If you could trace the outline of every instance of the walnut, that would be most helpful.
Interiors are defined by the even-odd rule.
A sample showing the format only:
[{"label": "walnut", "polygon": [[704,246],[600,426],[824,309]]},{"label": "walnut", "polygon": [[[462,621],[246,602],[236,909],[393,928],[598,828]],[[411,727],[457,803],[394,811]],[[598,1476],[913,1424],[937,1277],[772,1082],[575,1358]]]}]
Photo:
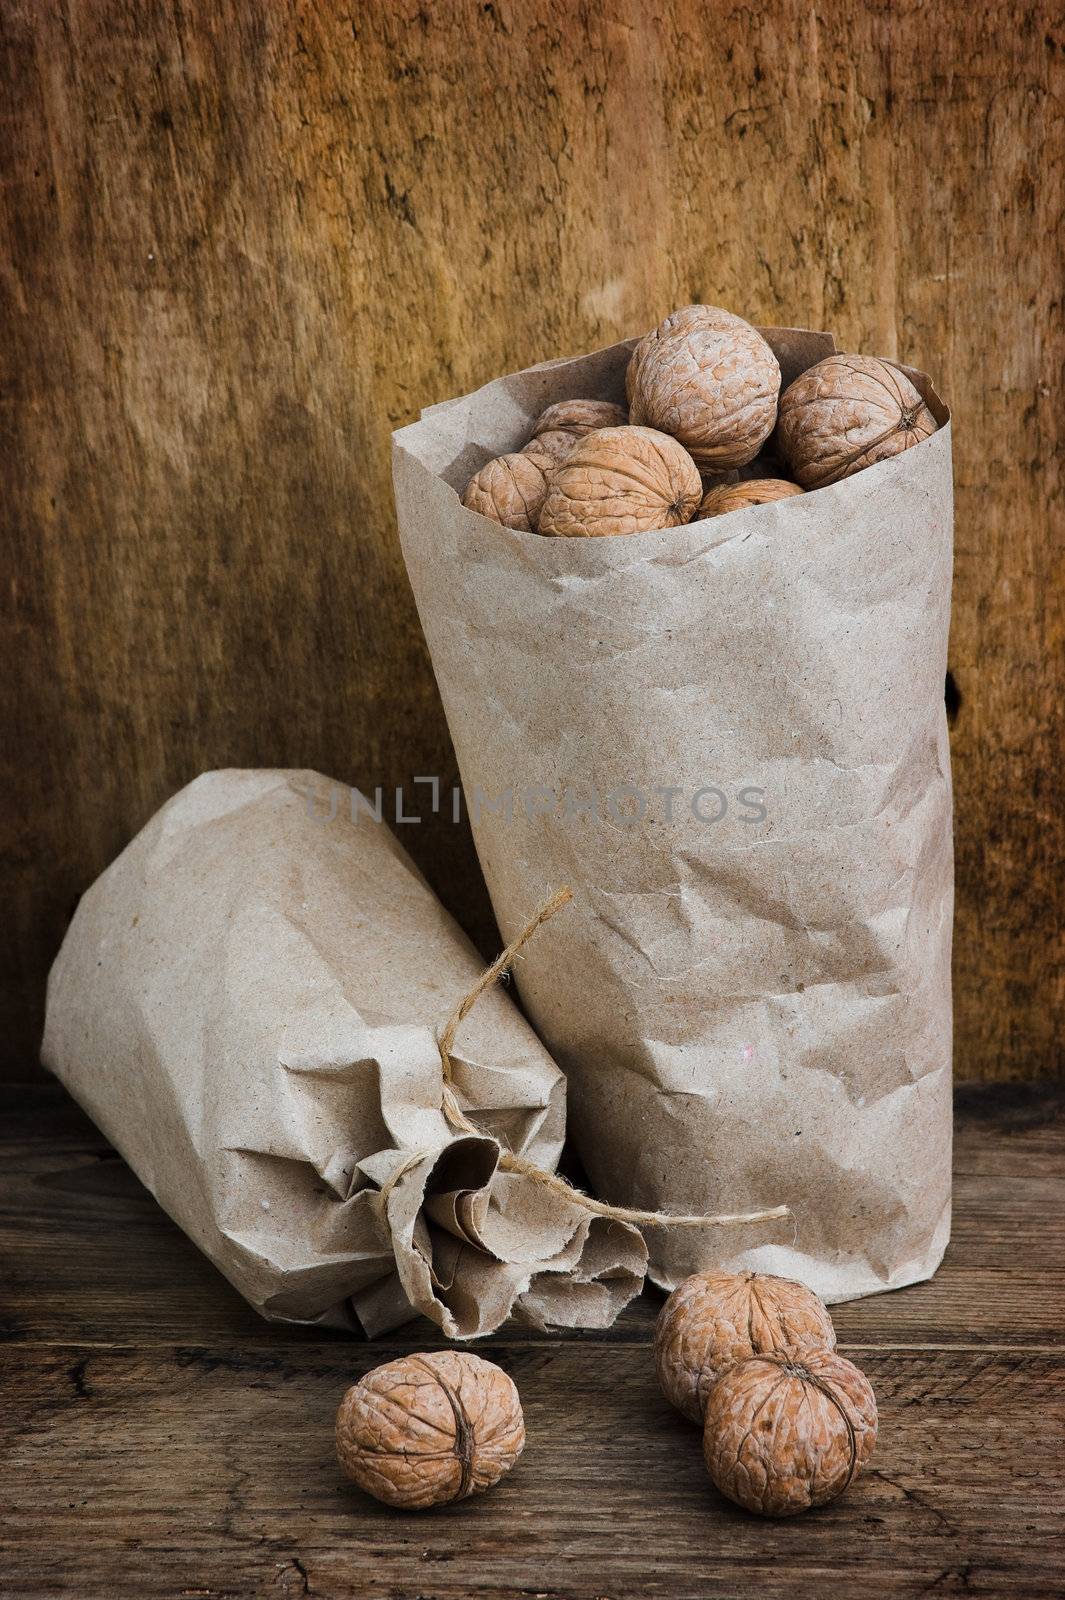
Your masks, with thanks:
[{"label": "walnut", "polygon": [[692,458],[675,439],[649,428],[626,426],[597,430],[580,440],[552,478],[539,520],[540,533],[559,536],[597,536],[630,534],[687,523],[701,498],[701,479]]},{"label": "walnut", "polygon": [[578,399],[558,402],[547,407],[540,415],[535,423],[532,438],[544,433],[555,431],[566,431],[577,439],[599,429],[625,425],[629,421],[625,408],[610,402]]},{"label": "walnut", "polygon": [[544,473],[549,479],[558,463],[547,450],[536,448],[540,445],[540,440],[533,440],[523,448],[519,454],[536,462]]},{"label": "walnut", "polygon": [[711,1480],[724,1495],[751,1511],[770,1516],[788,1516],[840,1496],[870,1457],[876,1441],[878,1420],[875,1397],[866,1376],[848,1360],[830,1350],[810,1350],[799,1357],[755,1356],[731,1368],[711,1389],[706,1410],[703,1453]]},{"label": "walnut", "polygon": [[683,307],[669,314],[636,345],[626,369],[626,395],[630,408],[638,372],[644,357],[662,339],[674,333],[701,326],[709,328],[734,326],[743,323],[743,319],[721,308],[699,304]]},{"label": "walnut", "polygon": [[776,442],[795,479],[807,489],[815,489],[839,481],[875,463],[895,455],[930,436],[938,428],[934,417],[906,375],[882,359],[852,355],[832,355],[804,371],[781,396]]},{"label": "walnut", "polygon": [[577,441],[577,436],[567,430],[550,430],[534,437],[523,447],[522,454],[548,457],[556,467],[570,454]]},{"label": "walnut", "polygon": [[534,532],[547,489],[551,469],[548,456],[542,452],[510,453],[491,460],[470,479],[462,498],[465,506],[505,526],[521,531]]},{"label": "walnut", "polygon": [[364,1490],[390,1506],[416,1510],[461,1499],[490,1488],[515,1464],[526,1442],[522,1411],[515,1383],[498,1366],[471,1353],[448,1350],[406,1356],[373,1369],[345,1393],[336,1420],[336,1449],[341,1468]]},{"label": "walnut", "polygon": [[734,1364],[755,1355],[777,1352],[796,1356],[810,1347],[833,1349],[837,1340],[830,1317],[822,1301],[802,1284],[789,1279],[750,1272],[737,1275],[707,1272],[688,1277],[674,1290],[660,1312],[656,1326],[654,1349],[659,1381],[666,1398],[691,1421],[701,1422],[710,1388]]},{"label": "walnut", "polygon": [[802,489],[796,484],[780,478],[765,478],[713,486],[706,490],[697,512],[695,520],[716,517],[741,508],[765,504],[803,494]]},{"label": "walnut", "polygon": [[630,360],[631,381],[627,375],[631,422],[656,428],[674,435],[687,449],[703,472],[741,466],[755,456],[774,428],[780,383],[780,368],[766,340],[746,321],[715,307],[687,307],[668,318],[637,345]]},{"label": "walnut", "polygon": [[625,425],[628,419],[626,409],[610,402],[590,400],[569,400],[555,403],[547,407],[536,420],[532,437],[524,447],[523,454],[546,454],[556,466],[569,455],[577,441],[593,431],[603,428]]}]

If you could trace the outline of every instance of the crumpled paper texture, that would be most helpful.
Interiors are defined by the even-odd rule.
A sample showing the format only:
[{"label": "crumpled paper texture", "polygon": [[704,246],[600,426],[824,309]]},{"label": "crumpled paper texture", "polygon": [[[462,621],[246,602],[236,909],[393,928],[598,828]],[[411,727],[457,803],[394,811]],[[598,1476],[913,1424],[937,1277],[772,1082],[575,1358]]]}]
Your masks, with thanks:
[{"label": "crumpled paper texture", "polygon": [[642,1286],[646,1251],[638,1230],[603,1218],[498,1166],[501,1144],[553,1171],[565,1131],[565,1086],[561,1075],[511,1000],[498,988],[480,997],[453,1048],[454,1084],[464,1111],[485,1136],[455,1134],[441,1111],[442,1072],[436,1030],[479,977],[483,963],[389,831],[360,808],[353,823],[349,790],[313,772],[229,770],[205,774],[171,799],[83,897],[50,977],[43,1058],[172,1216],[257,1310],[275,1320],[322,1323],[380,1334],[422,1312],[455,1339],[490,1332],[511,1314],[540,1325],[605,1327]]},{"label": "crumpled paper texture", "polygon": [[[930,1275],[950,1235],[952,787],[943,698],[953,556],[950,415],[924,375],[906,369],[942,425],[933,436],[900,456],[815,493],[675,529],[607,539],[541,538],[486,523],[460,505],[461,487],[489,456],[521,446],[544,405],[577,395],[621,401],[631,340],[586,357],[541,365],[429,410],[394,436],[394,481],[402,546],[458,759],[480,859],[504,937],[512,938],[529,903],[559,881],[572,885],[576,901],[551,938],[532,945],[516,976],[526,1009],[569,1080],[570,1131],[598,1195],[618,1205],[698,1213],[789,1205],[792,1220],[724,1230],[652,1230],[652,1277],[667,1289],[697,1269],[754,1269],[798,1277],[830,1301],[886,1290]],[[764,328],[787,382],[836,348],[830,334]],[[696,818],[689,800],[713,784],[728,803],[720,821]],[[642,821],[625,812],[625,785],[649,800]],[[721,802],[704,795],[698,809],[714,819]],[[757,806],[739,800],[745,788],[763,792]]]}]

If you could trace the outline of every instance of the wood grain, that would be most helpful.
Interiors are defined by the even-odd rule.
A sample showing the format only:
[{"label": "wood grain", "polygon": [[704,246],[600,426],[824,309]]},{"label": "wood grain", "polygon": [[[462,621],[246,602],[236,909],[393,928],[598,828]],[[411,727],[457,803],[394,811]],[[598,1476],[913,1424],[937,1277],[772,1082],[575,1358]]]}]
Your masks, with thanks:
[{"label": "wood grain", "polygon": [[[1065,1025],[1062,748],[1065,593],[1060,386],[1065,350],[1060,244],[1065,206],[1065,33],[1056,7],[1016,0],[989,8],[922,0],[715,6],[712,26],[695,0],[602,7],[560,0],[264,6],[242,0],[9,0],[0,18],[3,418],[0,433],[8,559],[4,570],[0,860],[8,886],[0,1035],[9,1073],[23,1074],[37,1044],[45,973],[79,894],[167,794],[204,768],[224,764],[308,764],[373,789],[435,772],[451,783],[455,766],[395,541],[388,476],[388,432],[423,406],[532,361],[609,342],[693,298],[721,302],[759,321],[833,327],[845,347],[901,357],[933,372],[955,407],[958,553],[951,696],[958,817],[958,1063],[965,1077],[1062,1074]],[[400,830],[429,876],[487,951],[495,938],[466,829],[430,822]]]},{"label": "wood grain", "polygon": [[520,1387],[528,1440],[522,1461],[490,1495],[458,1507],[412,1514],[391,1513],[344,1481],[331,1452],[333,1419],[343,1391],[372,1361],[333,1350],[296,1350],[278,1358],[236,1348],[16,1352],[6,1368],[0,1447],[6,1460],[5,1577],[21,1597],[294,1596],[468,1600],[472,1597],[689,1600],[756,1594],[779,1600],[820,1593],[850,1597],[950,1594],[1050,1597],[1057,1591],[1064,1499],[1058,1478],[1043,1471],[1058,1445],[1065,1360],[1061,1354],[896,1352],[860,1356],[882,1406],[881,1436],[870,1466],[841,1503],[789,1523],[763,1523],[722,1502],[707,1481],[698,1431],[668,1408],[649,1369],[630,1349],[525,1346],[491,1352]]},{"label": "wood grain", "polygon": [[964,1089],[958,1100],[956,1227],[945,1265],[932,1283],[834,1310],[841,1347],[867,1371],[879,1396],[880,1438],[870,1468],[839,1503],[790,1522],[765,1522],[736,1511],[713,1494],[702,1467],[698,1433],[673,1412],[657,1392],[649,1346],[657,1299],[647,1295],[606,1335],[547,1336],[512,1328],[477,1347],[509,1370],[521,1390],[529,1441],[520,1465],[484,1499],[415,1516],[389,1512],[342,1480],[332,1456],[332,1418],[345,1387],[378,1361],[440,1340],[423,1322],[378,1345],[261,1323],[174,1228],[56,1086],[25,1086],[0,1095],[0,1270],[5,1338],[0,1374],[0,1591],[27,1600],[269,1596],[323,1600],[725,1600],[732,1596],[910,1597],[960,1593],[1045,1600],[1059,1591],[1065,1496],[1055,1464],[1065,1416],[1065,1093],[1028,1086]]}]

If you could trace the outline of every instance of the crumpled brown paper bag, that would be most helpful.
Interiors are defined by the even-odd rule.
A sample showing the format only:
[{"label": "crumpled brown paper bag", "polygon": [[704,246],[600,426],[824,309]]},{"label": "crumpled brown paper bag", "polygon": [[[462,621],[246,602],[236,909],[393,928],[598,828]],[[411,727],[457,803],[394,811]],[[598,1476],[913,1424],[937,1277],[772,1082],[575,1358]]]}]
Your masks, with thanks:
[{"label": "crumpled brown paper bag", "polygon": [[647,1252],[639,1232],[500,1166],[501,1144],[551,1171],[560,1153],[565,1118],[565,1081],[513,1003],[498,988],[480,997],[451,1051],[454,1091],[481,1136],[455,1132],[441,1111],[442,1070],[436,1030],[481,975],[482,962],[389,831],[357,807],[353,823],[350,792],[312,772],[220,771],[203,775],[167,803],[83,897],[50,977],[43,1058],[168,1211],[248,1300],[267,1317],[384,1332],[421,1311],[455,1339],[490,1332],[511,1313],[539,1325],[605,1327],[641,1288]]},{"label": "crumpled brown paper bag", "polygon": [[[750,1267],[799,1277],[831,1301],[892,1288],[930,1275],[949,1238],[952,864],[950,763],[943,701],[952,559],[950,415],[924,375],[906,369],[942,425],[932,437],[901,455],[815,493],[666,531],[617,538],[548,539],[499,527],[463,508],[457,495],[485,459],[523,445],[541,408],[566,397],[623,400],[629,341],[589,356],[534,367],[430,410],[394,436],[394,480],[402,546],[455,746],[482,867],[504,937],[510,938],[528,903],[559,880],[572,884],[576,902],[551,937],[530,948],[517,976],[526,1009],[569,1079],[570,1130],[597,1192],[613,1203],[692,1212],[789,1204],[794,1220],[750,1230],[652,1233],[652,1277],[669,1288],[694,1269]],[[787,382],[836,348],[829,334],[766,329]]]}]

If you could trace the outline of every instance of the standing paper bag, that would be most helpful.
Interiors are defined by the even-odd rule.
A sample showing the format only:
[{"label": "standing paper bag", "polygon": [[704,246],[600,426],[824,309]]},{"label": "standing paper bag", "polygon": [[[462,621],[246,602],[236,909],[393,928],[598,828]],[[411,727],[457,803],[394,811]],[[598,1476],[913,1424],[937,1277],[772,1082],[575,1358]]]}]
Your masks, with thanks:
[{"label": "standing paper bag", "polygon": [[[543,538],[497,526],[460,505],[462,487],[487,458],[521,447],[547,403],[581,396],[622,402],[631,340],[586,357],[540,365],[429,411],[394,436],[394,479],[402,545],[461,770],[478,852],[504,937],[512,937],[531,899],[564,880],[577,900],[552,937],[530,948],[517,976],[524,1005],[569,1079],[570,1130],[597,1192],[612,1202],[678,1211],[746,1210],[785,1202],[794,1218],[752,1230],[652,1232],[652,1276],[666,1288],[702,1267],[752,1268],[799,1277],[830,1301],[897,1287],[933,1273],[950,1234],[952,792],[943,697],[951,573],[952,494],[949,414],[924,375],[905,369],[941,425],[933,436],[896,457],[819,491],[678,528],[617,538]],[[787,383],[836,348],[828,334],[766,329]]]}]

